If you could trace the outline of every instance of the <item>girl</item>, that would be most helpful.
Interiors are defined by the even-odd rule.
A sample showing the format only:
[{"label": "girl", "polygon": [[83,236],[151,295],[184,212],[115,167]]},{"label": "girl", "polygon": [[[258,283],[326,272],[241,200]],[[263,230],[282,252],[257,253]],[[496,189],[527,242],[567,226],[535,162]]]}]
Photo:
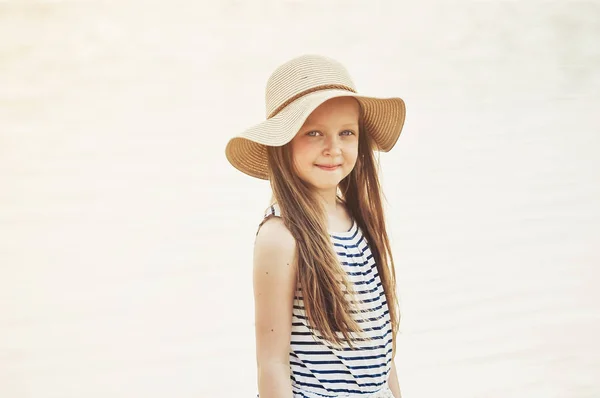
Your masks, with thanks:
[{"label": "girl", "polygon": [[317,398],[328,397],[401,398],[394,362],[396,338],[400,318],[397,299],[394,266],[384,218],[374,150],[388,151],[395,145],[404,124],[405,106],[401,98],[383,99],[358,95],[347,71],[340,63],[327,57],[306,55],[291,60],[277,68],[268,80],[266,92],[267,119],[227,142],[226,155],[232,166],[251,176],[269,180],[273,194],[273,200],[259,226],[255,241],[253,273],[258,393],[261,398]]}]

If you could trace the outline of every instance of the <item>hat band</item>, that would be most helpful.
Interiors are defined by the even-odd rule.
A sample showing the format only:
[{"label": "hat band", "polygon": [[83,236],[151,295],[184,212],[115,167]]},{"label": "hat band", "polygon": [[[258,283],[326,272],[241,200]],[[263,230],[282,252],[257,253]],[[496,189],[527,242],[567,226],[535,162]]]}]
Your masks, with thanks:
[{"label": "hat band", "polygon": [[356,91],[350,87],[343,85],[339,85],[333,84],[331,85],[323,85],[312,87],[297,94],[289,98],[272,112],[271,112],[267,118],[268,119],[272,118],[288,105],[294,101],[304,96],[313,92],[324,90],[334,89],[338,89],[352,92],[356,94]]}]

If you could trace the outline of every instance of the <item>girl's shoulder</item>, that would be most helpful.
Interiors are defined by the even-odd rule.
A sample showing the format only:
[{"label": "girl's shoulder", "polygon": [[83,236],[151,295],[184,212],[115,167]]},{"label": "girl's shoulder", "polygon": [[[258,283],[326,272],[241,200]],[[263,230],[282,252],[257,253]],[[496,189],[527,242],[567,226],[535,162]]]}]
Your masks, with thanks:
[{"label": "girl's shoulder", "polygon": [[264,224],[271,219],[276,218],[278,219],[267,224],[274,224],[278,225],[269,229],[278,229],[283,230],[283,229],[289,233],[281,218],[281,210],[278,204],[274,203],[267,208],[264,212],[263,217],[258,226],[256,233],[257,237]]},{"label": "girl's shoulder", "polygon": [[268,258],[269,255],[275,255],[281,258],[293,257],[296,242],[291,233],[281,218],[280,208],[276,205],[272,205],[265,211],[265,215],[257,230],[255,240],[255,249],[257,252],[266,253]]}]

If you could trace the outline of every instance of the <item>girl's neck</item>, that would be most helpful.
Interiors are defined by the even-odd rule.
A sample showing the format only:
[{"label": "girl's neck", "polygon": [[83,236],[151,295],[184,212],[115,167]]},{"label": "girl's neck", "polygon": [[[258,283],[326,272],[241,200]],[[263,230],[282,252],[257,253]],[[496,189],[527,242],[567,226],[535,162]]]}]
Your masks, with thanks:
[{"label": "girl's neck", "polygon": [[330,217],[339,214],[340,206],[341,202],[337,195],[337,191],[332,193],[326,193],[328,194],[318,193],[317,196],[318,200],[320,200],[325,210],[326,214]]}]

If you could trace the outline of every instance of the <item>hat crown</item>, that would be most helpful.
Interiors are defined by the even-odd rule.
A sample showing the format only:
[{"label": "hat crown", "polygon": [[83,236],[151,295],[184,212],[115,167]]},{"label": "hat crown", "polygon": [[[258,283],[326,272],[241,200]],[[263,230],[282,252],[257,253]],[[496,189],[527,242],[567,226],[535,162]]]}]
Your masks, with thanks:
[{"label": "hat crown", "polygon": [[331,88],[342,88],[356,93],[354,84],[346,68],[336,60],[327,57],[316,55],[305,55],[295,58],[281,65],[272,73],[267,82],[266,93],[266,118],[272,117],[290,102],[306,93],[320,89]]}]

